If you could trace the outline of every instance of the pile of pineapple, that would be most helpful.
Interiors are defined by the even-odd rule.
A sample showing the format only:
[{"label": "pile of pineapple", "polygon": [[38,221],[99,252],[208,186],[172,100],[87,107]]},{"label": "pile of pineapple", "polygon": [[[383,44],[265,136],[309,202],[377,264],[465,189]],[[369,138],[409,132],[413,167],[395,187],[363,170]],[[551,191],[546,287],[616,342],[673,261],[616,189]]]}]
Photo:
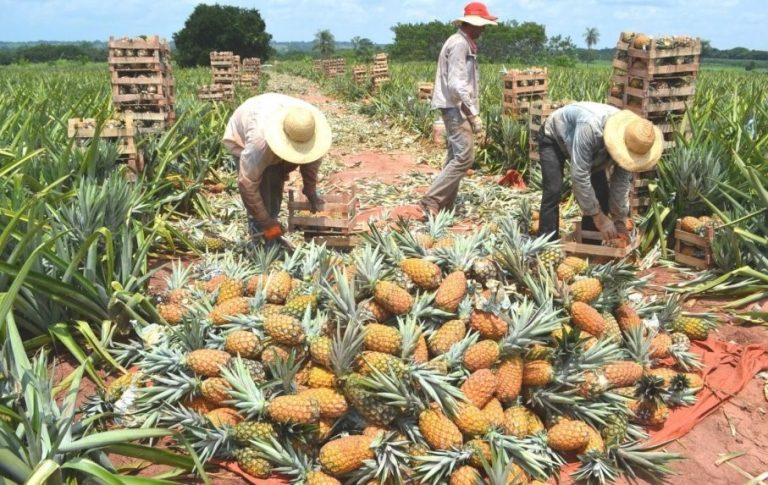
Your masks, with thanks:
[{"label": "pile of pineapple", "polygon": [[428,484],[540,483],[557,474],[565,461],[580,461],[575,478],[608,483],[621,476],[660,475],[669,473],[668,462],[679,457],[644,444],[644,427],[664,424],[671,407],[691,404],[702,385],[696,357],[689,352],[690,339],[705,339],[712,323],[682,314],[679,300],[649,301],[637,299],[632,291],[643,284],[633,268],[621,262],[599,265],[561,254],[558,244],[529,236],[518,220],[510,218],[466,236],[450,234],[450,216],[442,213],[418,228],[401,222],[383,231],[372,227],[365,244],[346,256],[309,244],[291,255],[260,249],[244,258],[230,254],[188,267],[175,267],[162,303],[157,305],[157,323],[136,329],[141,340],[115,344],[114,356],[131,371],[89,402],[90,412],[114,412],[113,426],[166,426],[180,431],[204,460],[236,460],[242,470],[257,478],[280,474],[295,483]]}]

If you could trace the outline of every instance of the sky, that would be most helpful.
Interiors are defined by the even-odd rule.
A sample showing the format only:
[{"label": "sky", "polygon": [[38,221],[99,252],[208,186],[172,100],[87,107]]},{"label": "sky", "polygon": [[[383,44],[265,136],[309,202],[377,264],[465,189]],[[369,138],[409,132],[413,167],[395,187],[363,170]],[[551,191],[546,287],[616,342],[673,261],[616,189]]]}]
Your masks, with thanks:
[{"label": "sky", "polygon": [[[582,46],[584,29],[595,26],[601,35],[597,47],[613,47],[621,31],[643,32],[650,35],[685,34],[709,39],[714,47],[725,49],[739,46],[768,51],[768,42],[761,34],[768,25],[768,0],[486,0],[489,10],[503,20],[531,21],[544,24],[548,35],[569,35],[576,44]],[[106,40],[110,35],[123,36],[157,34],[170,40],[173,33],[181,29],[186,19],[201,0],[0,0],[0,41],[73,40]],[[449,21],[461,16],[465,0],[222,0],[202,2],[225,4],[258,9],[275,41],[311,41],[318,30],[329,29],[338,41],[346,41],[355,36],[366,37],[377,43],[390,43],[393,39],[392,26],[398,23],[428,22],[432,20]]]}]

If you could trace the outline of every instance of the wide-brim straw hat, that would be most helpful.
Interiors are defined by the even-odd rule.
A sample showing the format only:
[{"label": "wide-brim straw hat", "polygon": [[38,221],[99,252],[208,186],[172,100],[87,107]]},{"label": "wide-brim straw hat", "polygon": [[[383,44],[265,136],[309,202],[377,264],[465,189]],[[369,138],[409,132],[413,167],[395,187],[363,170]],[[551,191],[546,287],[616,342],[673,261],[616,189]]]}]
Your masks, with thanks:
[{"label": "wide-brim straw hat", "polygon": [[313,106],[290,106],[281,109],[269,118],[265,131],[265,141],[274,154],[281,159],[294,164],[304,164],[311,163],[320,159],[327,153],[331,146],[332,140],[332,132],[329,124],[322,112]]},{"label": "wide-brim straw hat", "polygon": [[457,26],[464,22],[476,26],[480,26],[497,25],[497,17],[490,14],[486,6],[480,2],[471,2],[464,7],[464,15],[453,22]]},{"label": "wide-brim straw hat", "polygon": [[662,154],[664,141],[661,130],[649,121],[642,118],[630,110],[622,110],[609,117],[605,124],[603,138],[607,149],[612,159],[620,166],[630,172],[641,172],[651,170],[658,162]]}]

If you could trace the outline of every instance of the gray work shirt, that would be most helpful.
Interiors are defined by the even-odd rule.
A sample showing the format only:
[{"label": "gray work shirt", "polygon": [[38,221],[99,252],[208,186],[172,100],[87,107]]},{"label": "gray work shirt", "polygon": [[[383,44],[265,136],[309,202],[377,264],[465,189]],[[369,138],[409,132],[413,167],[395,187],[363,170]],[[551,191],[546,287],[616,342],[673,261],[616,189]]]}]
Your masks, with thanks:
[{"label": "gray work shirt", "polygon": [[464,32],[460,30],[446,40],[441,50],[438,62],[431,107],[436,109],[455,108],[460,108],[463,103],[472,115],[479,115],[479,72],[476,54],[473,50],[471,42]]},{"label": "gray work shirt", "polygon": [[574,196],[584,215],[592,216],[600,212],[600,207],[590,180],[592,173],[613,168],[610,178],[610,214],[615,217],[626,218],[629,213],[628,196],[632,181],[632,174],[619,166],[611,159],[604,144],[603,129],[608,118],[619,111],[618,108],[604,104],[591,102],[578,102],[563,107],[553,112],[547,119],[544,125],[544,134],[555,140],[563,151],[569,156]]}]

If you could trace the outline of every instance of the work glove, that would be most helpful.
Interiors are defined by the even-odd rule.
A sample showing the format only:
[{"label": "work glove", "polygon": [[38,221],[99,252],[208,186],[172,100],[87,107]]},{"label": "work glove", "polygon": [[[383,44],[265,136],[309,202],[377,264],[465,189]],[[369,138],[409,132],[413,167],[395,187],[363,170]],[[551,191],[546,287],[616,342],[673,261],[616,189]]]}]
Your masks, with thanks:
[{"label": "work glove", "polygon": [[309,203],[311,213],[315,213],[319,211],[321,206],[326,202],[316,193],[306,195]]},{"label": "work glove", "polygon": [[602,234],[604,241],[610,241],[617,238],[617,233],[616,226],[612,220],[602,212],[600,212],[597,214],[592,216],[594,223],[598,230]]},{"label": "work glove", "polygon": [[280,238],[283,234],[283,229],[281,225],[276,220],[271,220],[263,229],[263,236],[265,240],[270,241]]},{"label": "work glove", "polygon": [[468,117],[468,121],[474,134],[479,134],[483,133],[484,128],[482,120],[478,115],[472,115]]}]

